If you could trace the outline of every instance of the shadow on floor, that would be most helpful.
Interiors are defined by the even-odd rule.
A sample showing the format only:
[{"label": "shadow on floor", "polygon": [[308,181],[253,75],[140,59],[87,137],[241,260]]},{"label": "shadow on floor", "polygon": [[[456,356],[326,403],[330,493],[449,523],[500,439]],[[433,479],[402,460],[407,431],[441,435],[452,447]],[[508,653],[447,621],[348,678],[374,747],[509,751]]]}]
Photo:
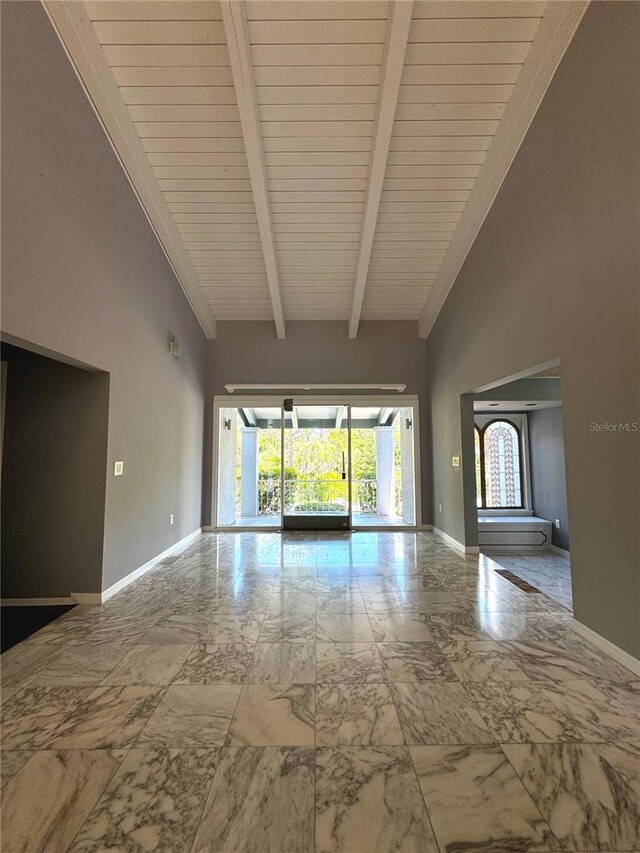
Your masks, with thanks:
[{"label": "shadow on floor", "polygon": [[20,642],[61,616],[76,605],[54,605],[50,606],[1,606],[0,611],[0,651],[3,653]]},{"label": "shadow on floor", "polygon": [[573,611],[573,604],[570,559],[549,551],[545,552],[525,554],[514,551],[504,551],[499,553],[488,548],[483,548],[480,557],[481,564],[485,565],[500,574],[506,572],[507,579],[515,583],[509,575],[515,576],[520,582],[549,597],[571,612]]}]

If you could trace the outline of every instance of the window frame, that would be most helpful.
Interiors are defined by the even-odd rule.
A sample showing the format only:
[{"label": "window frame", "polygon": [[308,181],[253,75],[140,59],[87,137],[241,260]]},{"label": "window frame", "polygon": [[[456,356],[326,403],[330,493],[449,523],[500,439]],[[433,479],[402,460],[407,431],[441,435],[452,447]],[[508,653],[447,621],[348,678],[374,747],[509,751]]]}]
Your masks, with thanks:
[{"label": "window frame", "polygon": [[[481,426],[474,419],[474,429],[477,433],[479,439],[478,443],[480,459],[480,472],[481,504],[477,508],[478,512],[509,511],[519,511],[528,510],[528,466],[525,455],[525,445],[523,433],[527,426],[526,418],[523,418],[522,428],[507,416],[491,418]],[[520,482],[520,492],[521,500],[519,506],[487,506],[485,455],[485,435],[487,428],[496,423],[506,423],[516,431],[518,443]],[[475,431],[474,433],[474,451],[475,449]]]}]

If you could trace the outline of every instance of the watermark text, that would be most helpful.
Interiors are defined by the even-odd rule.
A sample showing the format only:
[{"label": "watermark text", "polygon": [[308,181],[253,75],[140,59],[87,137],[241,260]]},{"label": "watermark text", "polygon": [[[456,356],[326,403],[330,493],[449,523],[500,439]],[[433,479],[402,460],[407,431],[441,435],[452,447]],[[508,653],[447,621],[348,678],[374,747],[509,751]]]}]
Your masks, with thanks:
[{"label": "watermark text", "polygon": [[606,422],[592,422],[588,425],[591,432],[608,432],[623,433],[621,432],[635,433],[640,431],[640,422],[635,421],[629,422]]}]

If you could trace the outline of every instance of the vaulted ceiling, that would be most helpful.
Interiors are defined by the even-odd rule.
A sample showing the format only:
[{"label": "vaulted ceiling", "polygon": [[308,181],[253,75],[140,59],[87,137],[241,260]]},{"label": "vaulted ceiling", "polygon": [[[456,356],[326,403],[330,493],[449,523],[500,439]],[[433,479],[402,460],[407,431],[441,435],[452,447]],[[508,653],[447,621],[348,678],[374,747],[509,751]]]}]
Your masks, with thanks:
[{"label": "vaulted ceiling", "polygon": [[285,337],[287,319],[345,320],[353,338],[361,319],[418,319],[420,334],[426,337],[487,213],[585,9],[586,2],[563,3],[503,0],[225,0],[93,0],[85,3],[52,1],[44,5],[205,332],[214,337],[216,320],[273,319],[279,336]]}]

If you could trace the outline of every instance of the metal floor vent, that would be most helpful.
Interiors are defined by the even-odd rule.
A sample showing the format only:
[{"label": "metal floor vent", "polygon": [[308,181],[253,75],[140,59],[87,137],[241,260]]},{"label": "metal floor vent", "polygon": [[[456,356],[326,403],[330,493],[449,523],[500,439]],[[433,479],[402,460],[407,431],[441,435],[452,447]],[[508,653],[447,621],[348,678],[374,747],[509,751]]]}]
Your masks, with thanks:
[{"label": "metal floor vent", "polygon": [[524,592],[529,593],[540,593],[540,590],[522,579],[510,571],[508,570],[494,570],[495,572],[503,577]]}]

